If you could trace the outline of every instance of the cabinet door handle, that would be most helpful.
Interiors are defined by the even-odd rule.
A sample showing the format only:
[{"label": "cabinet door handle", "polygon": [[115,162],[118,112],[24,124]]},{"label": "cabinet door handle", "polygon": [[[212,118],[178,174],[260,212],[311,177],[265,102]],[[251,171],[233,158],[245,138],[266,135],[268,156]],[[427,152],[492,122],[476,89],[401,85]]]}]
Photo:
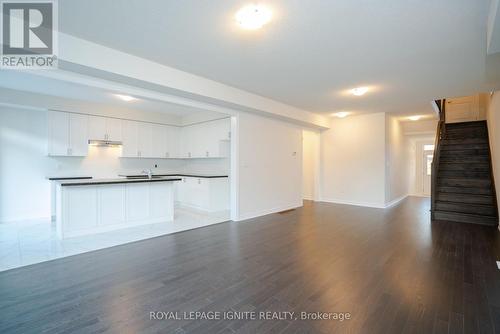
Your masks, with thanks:
[{"label": "cabinet door handle", "polygon": [[188,157],[191,157],[191,152],[189,152],[188,155]]},{"label": "cabinet door handle", "polygon": [[209,157],[209,151],[206,151],[206,157]]},{"label": "cabinet door handle", "polygon": [[198,184],[201,184],[201,179],[198,179]]}]

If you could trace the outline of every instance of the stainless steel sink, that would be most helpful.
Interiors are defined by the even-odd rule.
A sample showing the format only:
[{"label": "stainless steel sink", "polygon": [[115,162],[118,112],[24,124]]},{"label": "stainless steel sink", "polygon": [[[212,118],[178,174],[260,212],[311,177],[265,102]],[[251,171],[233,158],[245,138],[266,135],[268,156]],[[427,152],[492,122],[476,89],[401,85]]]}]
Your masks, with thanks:
[{"label": "stainless steel sink", "polygon": [[[126,176],[127,179],[148,179],[148,176],[146,175],[137,175],[133,176]],[[153,175],[152,177],[153,179],[164,178],[161,176],[157,176]]]}]

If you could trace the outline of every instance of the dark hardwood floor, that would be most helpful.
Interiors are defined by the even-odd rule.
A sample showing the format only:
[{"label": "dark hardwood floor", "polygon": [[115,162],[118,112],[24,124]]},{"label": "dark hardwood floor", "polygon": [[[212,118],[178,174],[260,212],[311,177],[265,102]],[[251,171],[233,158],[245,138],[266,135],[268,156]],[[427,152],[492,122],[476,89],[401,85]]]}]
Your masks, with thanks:
[{"label": "dark hardwood floor", "polygon": [[[281,214],[275,214],[240,223],[229,222],[12,270],[0,273],[0,333],[148,333],[152,332],[177,333],[344,333],[487,333],[500,332],[500,274],[495,261],[500,258],[500,232],[494,227],[442,222],[429,223],[429,199],[409,198],[399,205],[387,210],[309,202],[301,209]],[[329,320],[150,320],[151,311],[179,312],[204,311],[243,311],[349,312],[352,319],[343,321]]]}]

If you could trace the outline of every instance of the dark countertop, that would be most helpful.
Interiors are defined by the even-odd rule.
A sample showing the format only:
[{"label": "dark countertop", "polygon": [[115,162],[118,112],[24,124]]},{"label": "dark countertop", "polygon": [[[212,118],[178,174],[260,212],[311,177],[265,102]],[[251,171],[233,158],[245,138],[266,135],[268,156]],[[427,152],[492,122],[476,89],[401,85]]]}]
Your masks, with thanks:
[{"label": "dark countertop", "polygon": [[68,180],[78,180],[87,179],[91,179],[94,177],[88,176],[64,176],[60,177],[47,177],[45,178],[51,181]]},{"label": "dark countertop", "polygon": [[97,185],[116,184],[135,183],[158,182],[166,182],[181,181],[181,178],[159,177],[160,178],[147,179],[149,178],[135,179],[127,179],[123,178],[109,179],[92,179],[87,181],[83,180],[77,180],[79,179],[73,180],[61,181],[58,183],[62,186],[90,186]]},{"label": "dark countertop", "polygon": [[[161,173],[155,174],[157,173],[153,173],[153,176],[160,177],[186,177],[207,178],[227,178],[228,176],[229,175],[217,174],[207,174],[185,173],[173,173],[167,174]],[[118,176],[123,177],[136,178],[143,177],[146,175],[144,174],[119,174]]]}]

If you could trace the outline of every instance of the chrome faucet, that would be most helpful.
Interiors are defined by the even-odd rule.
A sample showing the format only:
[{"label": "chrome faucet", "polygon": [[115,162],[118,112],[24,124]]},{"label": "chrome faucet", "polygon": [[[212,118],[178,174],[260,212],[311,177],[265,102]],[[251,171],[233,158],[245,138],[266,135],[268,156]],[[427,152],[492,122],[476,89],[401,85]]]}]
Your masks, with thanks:
[{"label": "chrome faucet", "polygon": [[142,172],[143,174],[147,174],[148,178],[148,179],[152,179],[153,173],[151,168],[149,169],[143,170]]}]

